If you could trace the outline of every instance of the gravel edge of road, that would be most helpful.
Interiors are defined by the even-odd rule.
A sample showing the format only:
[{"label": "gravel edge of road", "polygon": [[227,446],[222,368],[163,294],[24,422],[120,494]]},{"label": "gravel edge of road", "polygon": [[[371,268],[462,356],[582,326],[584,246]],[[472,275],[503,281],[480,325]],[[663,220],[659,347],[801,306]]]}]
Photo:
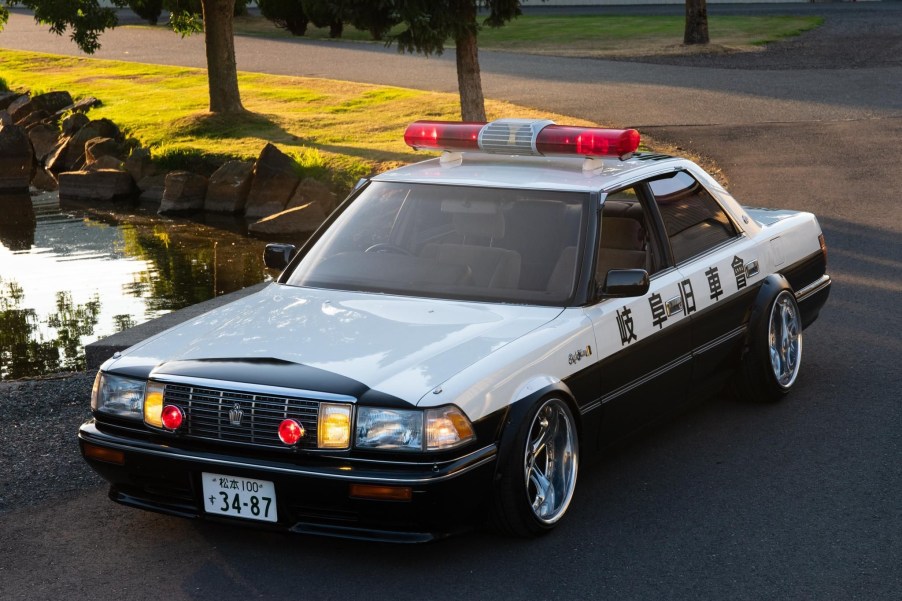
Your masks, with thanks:
[{"label": "gravel edge of road", "polygon": [[90,415],[90,393],[96,371],[56,375],[45,378],[0,382],[0,423],[4,424],[4,443],[0,448],[0,514],[44,503],[48,500],[100,485],[102,481],[83,460],[78,447],[77,429]]}]

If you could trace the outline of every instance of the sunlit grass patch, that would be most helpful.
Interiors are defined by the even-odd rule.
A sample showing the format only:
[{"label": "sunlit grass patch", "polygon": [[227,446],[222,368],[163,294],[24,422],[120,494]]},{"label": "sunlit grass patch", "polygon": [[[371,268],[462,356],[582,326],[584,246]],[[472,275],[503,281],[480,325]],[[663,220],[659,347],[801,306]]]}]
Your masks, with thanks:
[{"label": "sunlit grass patch", "polygon": [[[239,73],[239,85],[247,114],[222,116],[208,113],[208,85],[205,70],[4,50],[0,55],[0,76],[14,88],[35,91],[68,90],[76,100],[91,95],[101,100],[102,105],[90,111],[91,118],[111,118],[133,142],[151,150],[152,157],[166,169],[188,168],[207,173],[227,159],[254,160],[268,141],[297,159],[301,172],[333,183],[340,188],[349,188],[359,177],[429,156],[412,150],[403,143],[403,131],[410,122],[420,119],[459,120],[459,99],[456,95],[322,79]],[[507,117],[562,119],[558,116],[502,102],[486,101],[490,119]],[[563,118],[568,123],[585,125],[585,121]]]}]

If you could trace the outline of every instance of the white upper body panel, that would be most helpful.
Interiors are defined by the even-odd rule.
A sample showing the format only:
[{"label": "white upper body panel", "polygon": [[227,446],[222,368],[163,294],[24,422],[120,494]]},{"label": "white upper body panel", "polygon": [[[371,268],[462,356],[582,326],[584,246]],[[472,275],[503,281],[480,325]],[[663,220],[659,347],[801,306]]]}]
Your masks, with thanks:
[{"label": "white upper body panel", "polygon": [[121,357],[104,367],[110,370],[135,365],[156,365],[164,361],[202,359],[269,358],[299,363],[354,379],[369,387],[414,403],[454,374],[552,320],[561,313],[561,308],[462,302],[303,288],[274,284],[257,293],[207,313],[123,352]]}]

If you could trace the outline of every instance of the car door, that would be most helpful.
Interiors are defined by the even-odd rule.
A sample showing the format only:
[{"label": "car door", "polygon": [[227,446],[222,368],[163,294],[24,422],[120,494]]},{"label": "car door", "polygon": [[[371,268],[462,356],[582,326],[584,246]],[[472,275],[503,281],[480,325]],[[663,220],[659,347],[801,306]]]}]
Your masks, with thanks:
[{"label": "car door", "polygon": [[688,171],[680,170],[647,182],[648,190],[661,217],[673,260],[682,277],[680,285],[681,305],[672,307],[692,321],[693,387],[719,389],[740,349],[748,317],[747,313],[761,280],[756,247],[724,209],[714,195]]},{"label": "car door", "polygon": [[691,365],[689,321],[682,312],[672,312],[681,297],[682,274],[675,268],[667,252],[660,226],[646,193],[637,185],[606,194],[600,213],[600,232],[595,260],[595,278],[600,291],[609,269],[644,269],[649,272],[649,290],[645,295],[631,298],[603,298],[585,310],[593,325],[600,358],[584,385],[593,387],[596,400],[592,407],[602,409],[602,440],[609,441],[626,435],[652,420],[677,408],[684,400],[691,374]]}]

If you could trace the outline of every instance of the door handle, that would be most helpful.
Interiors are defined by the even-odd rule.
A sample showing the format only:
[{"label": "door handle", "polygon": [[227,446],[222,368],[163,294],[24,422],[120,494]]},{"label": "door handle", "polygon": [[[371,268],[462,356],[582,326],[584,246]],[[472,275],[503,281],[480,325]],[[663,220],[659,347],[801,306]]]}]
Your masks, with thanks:
[{"label": "door handle", "polygon": [[683,302],[681,297],[679,296],[673,298],[666,301],[665,305],[668,317],[675,313],[679,313],[683,311]]}]

